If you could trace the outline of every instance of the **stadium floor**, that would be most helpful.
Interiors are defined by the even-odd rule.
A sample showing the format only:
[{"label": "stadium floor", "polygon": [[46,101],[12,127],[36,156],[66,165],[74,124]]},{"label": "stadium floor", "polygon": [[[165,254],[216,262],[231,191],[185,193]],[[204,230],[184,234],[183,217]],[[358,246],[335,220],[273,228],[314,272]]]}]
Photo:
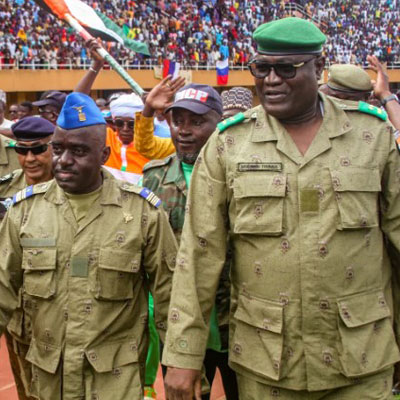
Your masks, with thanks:
[{"label": "stadium floor", "polygon": [[[17,394],[14,381],[11,370],[8,358],[7,349],[4,337],[0,338],[0,400],[18,400]],[[218,371],[213,387],[211,396],[211,400],[220,400],[225,399],[222,385],[221,378]],[[164,393],[161,371],[161,369],[159,369],[155,387],[158,394],[157,399],[160,400],[165,400]]]}]

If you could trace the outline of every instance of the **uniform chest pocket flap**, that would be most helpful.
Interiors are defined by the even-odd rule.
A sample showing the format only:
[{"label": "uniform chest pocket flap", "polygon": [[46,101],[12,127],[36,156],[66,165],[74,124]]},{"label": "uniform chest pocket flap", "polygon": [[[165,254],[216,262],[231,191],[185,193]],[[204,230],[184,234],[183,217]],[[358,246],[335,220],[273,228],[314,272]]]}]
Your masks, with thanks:
[{"label": "uniform chest pocket flap", "polygon": [[100,299],[111,300],[125,300],[133,298],[133,294],[134,280],[138,278],[138,272],[140,271],[141,261],[141,251],[131,252],[118,250],[107,248],[100,250],[99,263],[97,271],[96,293],[95,297]]},{"label": "uniform chest pocket flap", "polygon": [[352,167],[347,167],[345,171],[337,170],[331,170],[331,177],[339,212],[338,230],[353,229],[359,229],[377,227],[379,223],[378,216],[378,195],[381,190],[381,184],[379,172],[378,168],[372,169]]},{"label": "uniform chest pocket flap", "polygon": [[283,345],[283,305],[277,302],[239,296],[238,303],[238,307],[234,315],[235,330],[231,344],[230,360],[260,376],[265,377],[277,381],[281,378],[280,374]]},{"label": "uniform chest pocket flap", "polygon": [[23,287],[25,292],[29,295],[47,299],[53,296],[56,292],[56,281],[55,274],[57,258],[57,249],[54,247],[34,247],[30,248],[23,248],[22,267],[24,271],[24,282]]},{"label": "uniform chest pocket flap", "polygon": [[286,194],[286,176],[281,174],[272,174],[260,172],[256,172],[252,173],[246,172],[235,178],[234,181],[233,191],[236,208],[236,212],[233,231],[239,234],[256,234],[268,236],[277,236],[282,235],[284,228],[284,198]]},{"label": "uniform chest pocket flap", "polygon": [[364,293],[340,299],[337,302],[339,313],[339,328],[340,340],[339,357],[345,377],[360,377],[380,371],[399,361],[399,352],[394,335],[390,311],[382,291],[375,291],[368,293]]}]

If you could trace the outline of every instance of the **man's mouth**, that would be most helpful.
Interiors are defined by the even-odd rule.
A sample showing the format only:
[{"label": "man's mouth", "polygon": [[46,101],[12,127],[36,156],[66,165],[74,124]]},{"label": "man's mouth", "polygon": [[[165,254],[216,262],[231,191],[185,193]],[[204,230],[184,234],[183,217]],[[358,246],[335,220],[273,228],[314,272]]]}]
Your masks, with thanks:
[{"label": "man's mouth", "polygon": [[278,91],[270,90],[268,90],[264,92],[264,96],[267,101],[273,103],[277,103],[283,101],[286,97],[286,93]]}]

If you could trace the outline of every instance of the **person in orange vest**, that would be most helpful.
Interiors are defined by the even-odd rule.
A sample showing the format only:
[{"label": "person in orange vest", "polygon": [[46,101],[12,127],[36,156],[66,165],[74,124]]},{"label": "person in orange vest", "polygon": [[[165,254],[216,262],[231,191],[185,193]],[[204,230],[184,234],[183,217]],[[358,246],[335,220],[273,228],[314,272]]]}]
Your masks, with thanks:
[{"label": "person in orange vest", "polygon": [[140,97],[133,93],[122,95],[110,103],[110,108],[115,130],[107,129],[107,144],[111,149],[111,154],[105,166],[116,178],[126,180],[132,183],[138,183],[142,175],[142,171],[143,167],[149,160],[136,151],[133,141],[134,135],[135,113],[143,109],[143,103]]}]

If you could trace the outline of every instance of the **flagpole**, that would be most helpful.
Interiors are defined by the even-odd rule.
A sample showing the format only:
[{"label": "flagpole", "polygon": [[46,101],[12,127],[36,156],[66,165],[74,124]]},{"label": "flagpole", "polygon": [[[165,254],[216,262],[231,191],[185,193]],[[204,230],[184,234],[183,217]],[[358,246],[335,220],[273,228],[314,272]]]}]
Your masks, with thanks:
[{"label": "flagpole", "polygon": [[[99,47],[96,51],[103,59],[109,63],[112,67],[129,85],[140,97],[143,95],[144,91],[139,85],[136,81],[134,81],[131,77],[122,67],[103,47]],[[86,41],[94,37],[73,17],[69,14],[65,12],[65,19],[74,30]]]}]

